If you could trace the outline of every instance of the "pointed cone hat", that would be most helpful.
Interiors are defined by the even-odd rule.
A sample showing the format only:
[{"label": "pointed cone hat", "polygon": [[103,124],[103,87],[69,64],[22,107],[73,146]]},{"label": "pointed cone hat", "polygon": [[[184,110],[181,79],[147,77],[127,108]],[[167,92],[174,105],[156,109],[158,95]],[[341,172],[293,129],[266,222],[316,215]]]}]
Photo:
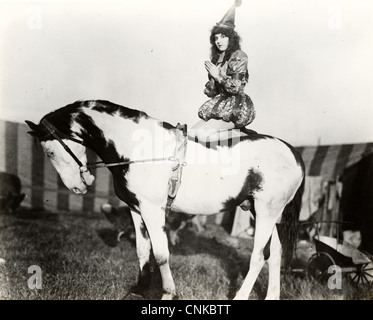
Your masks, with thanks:
[{"label": "pointed cone hat", "polygon": [[235,8],[241,5],[241,0],[235,0],[235,2],[233,6],[228,10],[221,20],[221,21],[217,23],[217,26],[230,28],[234,29],[235,27]]}]

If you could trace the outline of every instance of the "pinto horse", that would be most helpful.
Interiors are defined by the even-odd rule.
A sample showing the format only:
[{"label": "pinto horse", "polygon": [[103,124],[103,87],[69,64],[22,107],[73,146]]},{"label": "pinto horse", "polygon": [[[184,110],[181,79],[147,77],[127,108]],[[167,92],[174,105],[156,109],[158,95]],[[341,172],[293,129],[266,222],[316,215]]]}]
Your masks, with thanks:
[{"label": "pinto horse", "polygon": [[[118,197],[129,206],[136,231],[136,248],[140,270],[137,284],[132,288],[132,292],[139,294],[150,285],[150,260],[151,248],[161,274],[163,291],[162,299],[171,299],[177,296],[170,268],[168,242],[165,230],[165,209],[168,197],[170,175],[175,165],[175,150],[178,129],[171,125],[151,117],[144,112],[131,109],[104,100],[76,101],[45,115],[38,125],[26,120],[31,129],[29,133],[39,139],[44,151],[51,161],[67,188],[78,194],[85,194],[95,178],[88,169],[86,148],[93,150],[112,173],[115,191]],[[249,207],[255,218],[256,230],[249,271],[234,299],[247,299],[265,262],[269,268],[269,281],[266,299],[280,299],[280,284],[282,245],[290,252],[294,245],[304,183],[304,164],[296,150],[284,141],[267,135],[251,133],[215,143],[203,144],[189,136],[181,183],[172,205],[173,210],[193,214],[211,215],[240,206]]]}]

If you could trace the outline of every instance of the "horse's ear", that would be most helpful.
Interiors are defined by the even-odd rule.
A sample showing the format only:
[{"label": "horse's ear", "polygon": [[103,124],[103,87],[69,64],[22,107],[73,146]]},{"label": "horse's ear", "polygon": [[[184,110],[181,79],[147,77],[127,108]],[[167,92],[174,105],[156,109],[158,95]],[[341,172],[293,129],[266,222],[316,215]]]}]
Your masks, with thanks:
[{"label": "horse's ear", "polygon": [[29,126],[31,130],[36,131],[40,130],[39,129],[39,126],[32,122],[33,121],[25,120],[25,123]]},{"label": "horse's ear", "polygon": [[37,137],[39,136],[39,130],[40,132],[39,126],[32,122],[27,120],[25,120],[26,123],[32,131],[27,132],[32,136]]}]

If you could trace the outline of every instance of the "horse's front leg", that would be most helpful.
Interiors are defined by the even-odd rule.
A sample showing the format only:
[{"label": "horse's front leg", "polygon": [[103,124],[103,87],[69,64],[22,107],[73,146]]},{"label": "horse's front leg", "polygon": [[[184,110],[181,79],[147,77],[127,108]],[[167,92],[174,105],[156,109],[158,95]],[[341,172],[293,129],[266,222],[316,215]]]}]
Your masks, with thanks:
[{"label": "horse's front leg", "polygon": [[149,235],[145,226],[143,219],[139,213],[131,210],[131,213],[134,224],[136,237],[136,249],[139,262],[139,275],[137,284],[131,288],[130,294],[140,295],[142,296],[144,291],[149,288],[150,283],[151,279],[150,265],[150,261],[151,245]]},{"label": "horse's front leg", "polygon": [[172,300],[176,295],[175,284],[172,276],[169,264],[169,253],[165,222],[165,212],[161,205],[154,204],[146,200],[142,200],[140,207],[142,216],[149,234],[156,263],[160,270],[162,281],[162,285],[163,291],[162,300]]}]

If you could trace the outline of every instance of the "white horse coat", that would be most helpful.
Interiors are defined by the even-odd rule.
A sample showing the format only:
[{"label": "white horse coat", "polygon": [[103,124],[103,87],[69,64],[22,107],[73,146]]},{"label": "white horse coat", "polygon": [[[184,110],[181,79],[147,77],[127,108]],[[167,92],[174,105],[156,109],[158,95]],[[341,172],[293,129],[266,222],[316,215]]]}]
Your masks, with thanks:
[{"label": "white horse coat", "polygon": [[[91,148],[106,164],[127,162],[121,165],[110,167],[113,177],[115,190],[119,198],[129,205],[136,230],[136,240],[140,271],[138,283],[131,291],[139,293],[149,285],[149,260],[151,248],[162,275],[163,299],[172,299],[176,294],[175,286],[170,270],[167,237],[165,233],[165,209],[168,193],[168,183],[174,162],[169,160],[174,156],[175,144],[175,127],[152,118],[143,112],[126,108],[107,101],[79,101],[44,116],[39,125],[26,121],[32,130],[31,134],[39,138],[44,149],[67,187],[76,193],[85,194],[95,178],[87,171],[86,147]],[[270,239],[269,274],[268,299],[278,299],[280,294],[281,247],[276,224],[281,221],[291,246],[294,241],[304,181],[304,166],[302,160],[293,147],[277,138],[258,134],[252,134],[243,137],[206,146],[189,139],[186,156],[186,165],[183,169],[181,184],[172,206],[176,210],[191,214],[213,214],[239,206],[244,202],[249,202],[256,219],[256,231],[249,271],[240,289],[236,295],[236,299],[247,299],[265,261],[264,248]],[[144,162],[132,163],[139,160],[151,160]],[[70,154],[63,143],[71,150]]]}]

